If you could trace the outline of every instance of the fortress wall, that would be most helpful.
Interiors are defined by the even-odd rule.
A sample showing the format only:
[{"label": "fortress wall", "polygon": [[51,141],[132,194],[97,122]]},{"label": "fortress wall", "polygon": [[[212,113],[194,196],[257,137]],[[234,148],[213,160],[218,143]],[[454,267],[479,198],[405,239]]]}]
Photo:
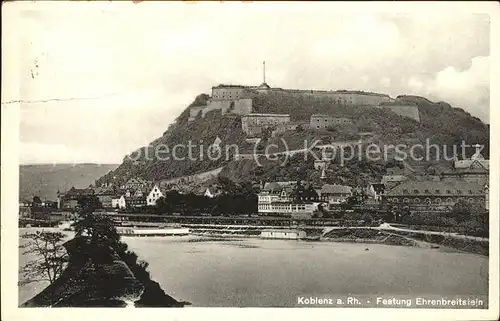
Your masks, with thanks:
[{"label": "fortress wall", "polygon": [[240,115],[244,115],[251,114],[253,110],[252,101],[252,99],[246,98],[244,99],[239,99],[234,102],[234,106],[231,111],[232,113]]},{"label": "fortress wall", "polygon": [[329,126],[342,125],[348,125],[353,124],[353,121],[349,118],[337,117],[333,117],[325,115],[312,115],[310,119],[310,124],[309,124],[311,129],[325,129],[329,127]]},{"label": "fortress wall", "polygon": [[290,123],[290,115],[265,114],[249,114],[242,117],[242,129],[247,135],[251,135],[260,134],[264,128],[274,127],[280,125]]},{"label": "fortress wall", "polygon": [[351,92],[319,90],[305,90],[283,89],[271,89],[270,91],[285,93],[285,94],[300,95],[318,97],[327,97],[336,101],[339,103],[347,105],[377,105],[383,102],[390,102],[394,100],[394,99],[387,95],[378,94],[374,93]]},{"label": "fortress wall", "polygon": [[243,93],[245,89],[244,87],[220,87],[218,88],[212,88],[212,99],[215,100],[235,100],[243,97]]},{"label": "fortress wall", "polygon": [[387,106],[382,106],[382,108],[384,108],[388,109],[397,114],[404,117],[408,117],[420,122],[420,118],[419,111],[417,106],[399,105],[389,105]]},{"label": "fortress wall", "polygon": [[[245,115],[251,113],[253,109],[252,104],[252,99],[245,98],[247,99],[227,100],[209,100],[206,106],[198,107],[194,107],[190,110],[190,117],[189,121],[193,120],[199,113],[201,111],[203,119],[207,113],[214,110],[220,110],[223,115],[229,112],[240,115]],[[194,108],[200,108],[194,110],[192,109]]]},{"label": "fortress wall", "polygon": [[352,104],[359,105],[377,105],[383,102],[388,102],[392,100],[389,96],[372,95],[354,94],[346,94],[345,96]]},{"label": "fortress wall", "polygon": [[281,134],[287,131],[289,131],[296,130],[299,125],[301,125],[302,124],[294,123],[296,124],[288,123],[284,123],[286,124],[281,124],[277,125],[273,131],[272,130],[271,136],[274,137],[279,134]]},{"label": "fortress wall", "polygon": [[206,107],[202,110],[202,117],[205,117],[206,113],[207,113],[214,110],[221,110],[221,114],[225,114],[231,106],[231,101],[223,100],[209,100]]},{"label": "fortress wall", "polygon": [[253,136],[258,135],[262,133],[263,127],[261,126],[247,126],[243,131],[249,136]]},{"label": "fortress wall", "polygon": [[194,120],[205,107],[206,106],[193,106],[195,107],[191,107],[189,111],[190,113],[189,120],[187,121],[191,121]]}]

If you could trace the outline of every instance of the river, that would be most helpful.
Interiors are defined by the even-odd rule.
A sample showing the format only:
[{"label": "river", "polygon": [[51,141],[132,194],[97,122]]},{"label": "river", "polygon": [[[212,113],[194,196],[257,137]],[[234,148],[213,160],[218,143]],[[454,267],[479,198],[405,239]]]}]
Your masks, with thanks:
[{"label": "river", "polygon": [[437,250],[373,244],[362,244],[252,239],[205,241],[188,236],[176,238],[135,238],[131,237],[123,239],[140,257],[148,262],[152,277],[161,284],[165,291],[177,299],[190,302],[195,306],[234,307],[285,306],[295,306],[298,295],[329,296],[354,294],[363,295],[379,294],[392,295],[400,294],[423,295],[452,295],[469,294],[486,295],[488,290],[488,258],[473,254],[441,251]]},{"label": "river", "polygon": [[[214,241],[202,237],[187,236],[183,237],[122,237],[123,241],[144,260],[148,262],[152,278],[159,283],[166,292],[178,300],[191,302],[193,306],[224,307],[294,306],[299,295],[328,296],[355,294],[362,295],[380,294],[389,295],[403,294],[420,295],[452,295],[469,294],[486,295],[488,290],[488,258],[480,255],[400,246],[322,242],[309,242],[289,240],[264,240],[256,238],[229,239]],[[44,288],[45,284],[32,284],[19,288],[19,301],[23,302]],[[27,259],[20,256],[20,264]]]}]

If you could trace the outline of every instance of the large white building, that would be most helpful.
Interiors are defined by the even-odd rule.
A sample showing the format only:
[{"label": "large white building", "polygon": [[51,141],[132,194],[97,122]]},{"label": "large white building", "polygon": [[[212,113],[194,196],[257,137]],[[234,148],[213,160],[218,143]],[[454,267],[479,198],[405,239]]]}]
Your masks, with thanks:
[{"label": "large white building", "polygon": [[[298,186],[292,182],[275,182],[266,184],[258,196],[258,212],[264,214],[277,214],[306,215],[311,215],[314,211],[318,210],[317,194],[312,188],[308,189]],[[300,187],[303,191],[297,191]],[[314,193],[314,195],[309,195],[310,193]]]}]

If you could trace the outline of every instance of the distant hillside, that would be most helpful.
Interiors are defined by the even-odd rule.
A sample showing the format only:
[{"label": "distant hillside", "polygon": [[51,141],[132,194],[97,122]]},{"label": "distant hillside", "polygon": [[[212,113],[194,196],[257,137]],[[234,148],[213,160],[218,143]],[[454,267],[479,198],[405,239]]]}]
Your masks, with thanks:
[{"label": "distant hillside", "polygon": [[[400,96],[396,99],[403,105],[409,104],[417,106],[420,114],[421,123],[409,118],[400,116],[386,109],[373,106],[348,106],[331,99],[308,96],[289,95],[277,92],[262,94],[253,92],[252,96],[254,113],[289,113],[292,121],[308,123],[310,116],[317,113],[351,118],[355,125],[346,127],[339,126],[330,130],[311,130],[307,129],[285,132],[281,136],[268,140],[281,146],[279,141],[282,137],[289,143],[289,149],[303,149],[303,140],[319,139],[324,143],[357,140],[360,132],[369,132],[373,134],[373,142],[380,146],[404,144],[410,146],[416,144],[425,144],[427,139],[433,144],[446,147],[449,156],[453,145],[459,146],[463,140],[468,144],[484,144],[486,147],[482,154],[489,159],[489,127],[480,120],[461,109],[452,107],[444,102],[434,103],[422,97],[412,96]],[[273,164],[264,165],[264,168],[257,169],[246,162],[222,159],[216,160],[207,159],[205,151],[203,159],[189,160],[159,160],[154,157],[149,160],[142,158],[134,162],[126,159],[115,171],[99,179],[97,183],[112,181],[114,176],[119,183],[136,176],[151,180],[163,180],[201,172],[224,166],[221,175],[240,181],[255,181],[273,179],[294,179],[305,176],[316,179],[319,174],[310,172],[306,167],[313,167],[312,163],[306,163],[294,160],[293,165],[277,170]],[[170,126],[163,135],[149,144],[153,147],[163,144],[171,150],[177,144],[187,145],[190,140],[194,144],[203,144],[205,149],[218,137],[222,140],[222,145],[237,144],[240,152],[251,152],[255,146],[245,141],[246,137],[241,128],[241,116],[231,114],[221,115],[220,111],[211,111],[203,118],[199,117],[188,123],[189,109],[205,102],[209,95],[201,94],[178,117],[175,126]],[[386,164],[369,164],[353,161],[346,166],[353,168],[352,173],[343,169],[333,174],[338,181],[362,183],[366,181],[376,181],[387,169]],[[441,162],[416,163],[408,161],[411,166],[424,173],[430,165],[443,168],[448,165]],[[362,181],[358,181],[356,171],[363,171]],[[468,148],[466,157],[473,155],[474,149]],[[198,155],[199,149],[194,149],[194,154]],[[145,148],[138,150],[144,155]],[[188,156],[185,149],[181,155]]]},{"label": "distant hillside", "polygon": [[87,187],[100,177],[118,167],[118,165],[112,164],[106,164],[102,165],[96,164],[58,164],[54,165],[50,164],[44,164],[42,165],[21,165],[19,174],[20,180],[20,199],[32,199],[33,195],[38,195],[42,199],[55,200],[58,190],[62,191],[66,188],[68,189],[73,186],[77,188]]}]

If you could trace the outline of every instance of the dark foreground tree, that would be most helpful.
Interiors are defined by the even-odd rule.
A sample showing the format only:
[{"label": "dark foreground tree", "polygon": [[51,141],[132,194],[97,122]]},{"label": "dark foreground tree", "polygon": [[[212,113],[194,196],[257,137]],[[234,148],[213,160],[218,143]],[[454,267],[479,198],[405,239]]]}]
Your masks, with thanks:
[{"label": "dark foreground tree", "polygon": [[37,232],[24,234],[20,237],[28,242],[19,246],[24,250],[22,254],[32,258],[21,267],[20,271],[24,279],[18,283],[22,285],[34,282],[43,281],[48,281],[52,283],[59,277],[64,270],[68,259],[67,253],[63,245],[66,236],[62,233],[58,232],[38,231]]},{"label": "dark foreground tree", "polygon": [[111,247],[115,249],[120,240],[120,237],[111,219],[101,215],[95,214],[86,214],[78,221],[73,224],[75,231],[75,237],[87,237],[92,245],[99,247]]}]

